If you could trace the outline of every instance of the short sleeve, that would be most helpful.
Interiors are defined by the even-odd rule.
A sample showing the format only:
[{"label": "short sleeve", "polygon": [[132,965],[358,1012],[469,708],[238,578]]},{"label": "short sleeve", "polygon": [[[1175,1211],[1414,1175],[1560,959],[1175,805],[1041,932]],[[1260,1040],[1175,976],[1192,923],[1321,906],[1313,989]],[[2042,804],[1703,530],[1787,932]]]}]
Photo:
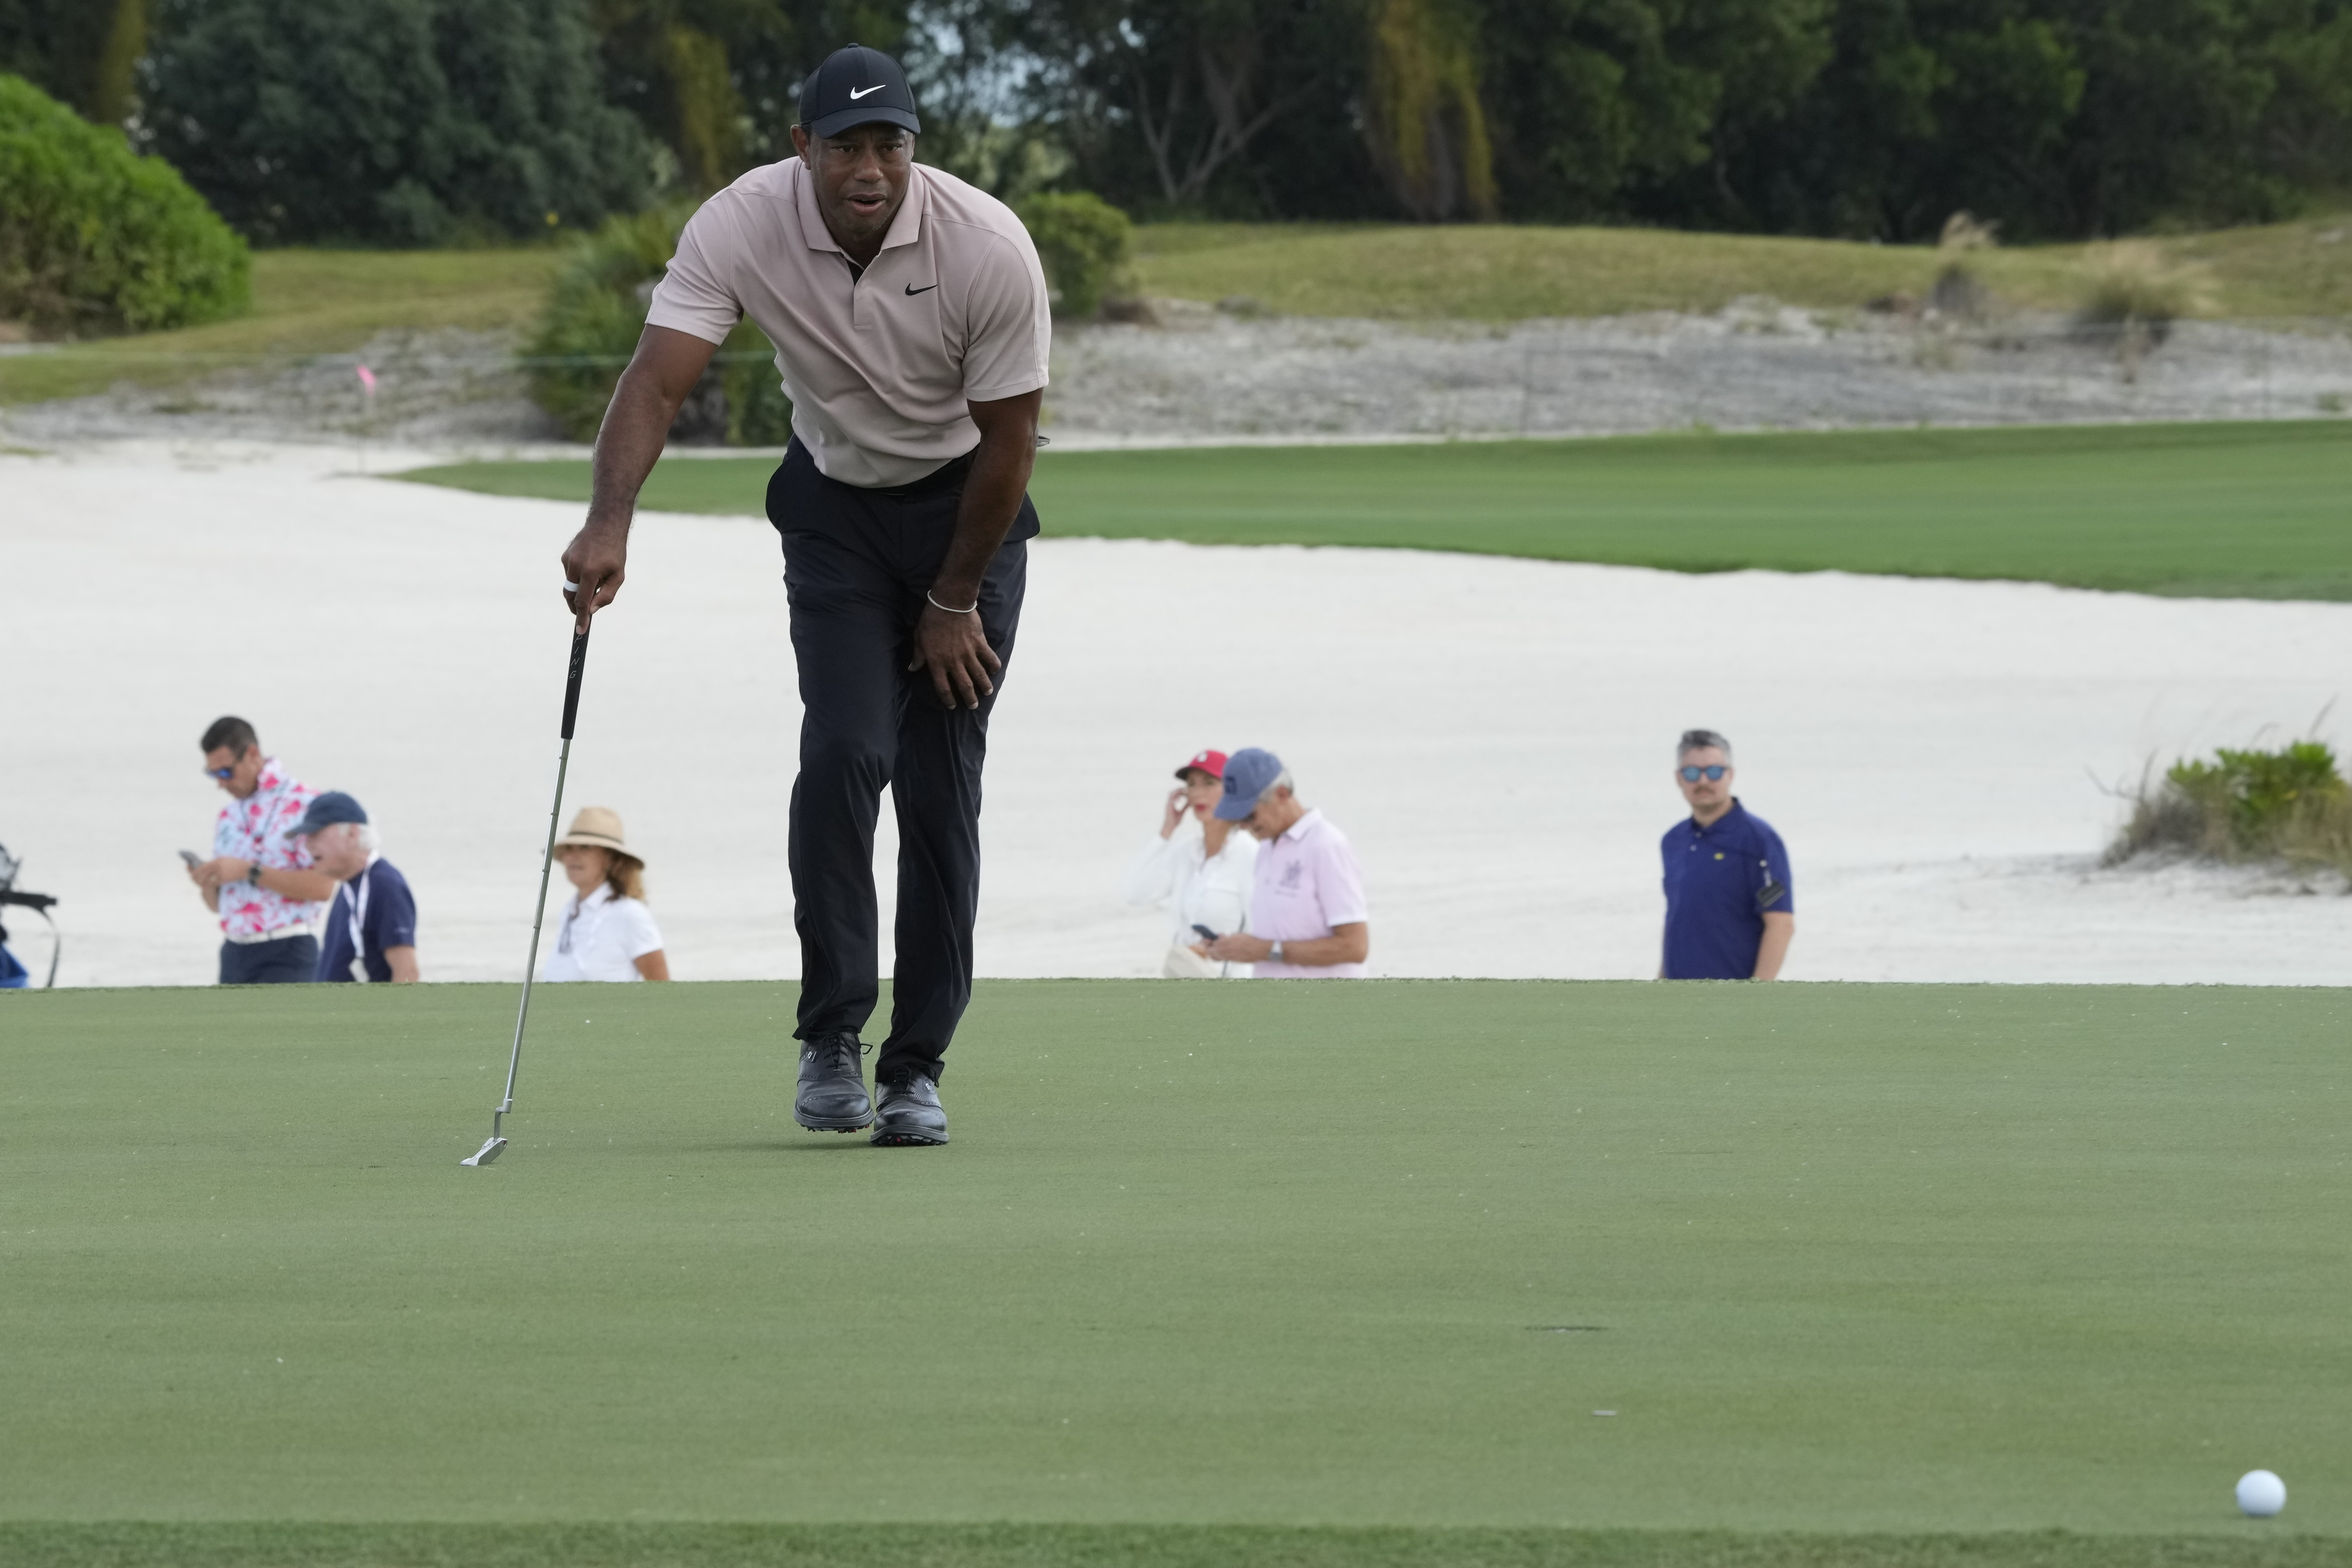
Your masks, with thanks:
[{"label": "short sleeve", "polygon": [[705,203],[685,227],[667,272],[653,292],[646,324],[681,331],[713,343],[722,343],[742,318],[741,305],[726,281],[729,253],[736,248],[737,235],[730,214],[720,204],[726,193]]},{"label": "short sleeve", "polygon": [[1326,925],[1335,927],[1346,924],[1368,922],[1369,915],[1360,873],[1351,844],[1331,843],[1323,847],[1318,870],[1318,891]]},{"label": "short sleeve", "polygon": [[370,913],[376,949],[379,953],[398,947],[415,946],[416,912],[413,894],[405,878],[395,872],[388,875],[379,875],[372,891]]},{"label": "short sleeve", "polygon": [[1046,386],[1050,342],[1050,310],[1042,267],[1025,232],[1017,236],[996,235],[966,302],[967,338],[962,363],[964,396],[971,401],[993,401],[1020,395]]},{"label": "short sleeve", "polygon": [[625,956],[632,961],[662,949],[663,941],[647,905],[638,899],[622,900],[608,918],[614,920],[622,949]]},{"label": "short sleeve", "polygon": [[1766,832],[1760,848],[1757,903],[1758,913],[1794,913],[1793,883],[1785,845],[1777,832]]}]

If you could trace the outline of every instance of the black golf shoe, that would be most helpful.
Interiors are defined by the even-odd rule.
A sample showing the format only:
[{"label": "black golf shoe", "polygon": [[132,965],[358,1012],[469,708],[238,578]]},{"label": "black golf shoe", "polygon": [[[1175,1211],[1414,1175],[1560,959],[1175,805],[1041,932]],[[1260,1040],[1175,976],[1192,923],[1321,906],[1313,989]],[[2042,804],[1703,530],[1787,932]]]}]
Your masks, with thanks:
[{"label": "black golf shoe", "polygon": [[925,1074],[912,1073],[898,1081],[881,1084],[870,1143],[881,1146],[919,1146],[942,1145],[949,1141],[947,1118],[940,1101],[936,1082]]},{"label": "black golf shoe", "polygon": [[839,1031],[816,1035],[803,1041],[793,1118],[803,1129],[850,1134],[866,1127],[873,1119],[873,1109],[863,1081],[860,1043],[854,1032]]}]

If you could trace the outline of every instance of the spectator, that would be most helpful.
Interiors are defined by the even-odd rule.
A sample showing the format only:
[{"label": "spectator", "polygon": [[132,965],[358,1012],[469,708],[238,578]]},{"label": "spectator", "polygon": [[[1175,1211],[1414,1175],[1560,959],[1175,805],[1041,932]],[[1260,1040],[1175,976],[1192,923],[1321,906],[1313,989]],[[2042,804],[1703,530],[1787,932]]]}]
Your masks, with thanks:
[{"label": "spectator", "polygon": [[[1203,749],[1174,772],[1181,784],[1166,800],[1161,828],[1128,869],[1123,893],[1130,904],[1170,904],[1174,915],[1173,935],[1162,964],[1162,977],[1248,977],[1248,966],[1213,963],[1196,950],[1201,943],[1196,925],[1222,935],[1246,930],[1255,841],[1213,813],[1221,795],[1225,753]],[[1197,820],[1197,830],[1186,822],[1187,817]]]},{"label": "spectator", "polygon": [[557,854],[574,890],[560,918],[555,946],[542,974],[548,982],[669,980],[663,941],[644,898],[643,861],[626,848],[621,818],[608,808],[588,807],[579,811],[568,833],[557,841]]},{"label": "spectator", "polygon": [[302,842],[317,869],[341,883],[331,904],[315,979],[320,982],[414,983],[420,977],[415,948],[415,905],[405,877],[378,852],[378,836],[361,804],[349,794],[332,790],[315,797],[288,838]]},{"label": "spectator", "polygon": [[319,952],[312,924],[336,888],[334,879],[312,868],[307,851],[287,835],[312,799],[313,792],[294,779],[278,758],[264,756],[253,727],[240,717],[226,716],[213,723],[201,738],[205,771],[232,799],[216,818],[212,859],[191,865],[188,873],[208,908],[216,912],[225,940],[220,953],[219,983],[226,985],[309,982],[318,971]]},{"label": "spectator", "polygon": [[1692,813],[1668,831],[1662,843],[1666,912],[1660,977],[1668,979],[1775,979],[1782,966],[1794,932],[1793,894],[1787,854],[1778,832],[1737,800],[1730,743],[1717,731],[1696,729],[1684,732],[1677,747],[1677,782]]},{"label": "spectator", "polygon": [[1224,771],[1223,795],[1214,813],[1220,820],[1243,822],[1262,845],[1254,865],[1253,934],[1227,935],[1201,947],[1202,956],[1212,960],[1255,963],[1256,978],[1362,977],[1369,951],[1369,925],[1360,868],[1350,844],[1339,828],[1297,800],[1290,773],[1272,752],[1248,747],[1234,755]]}]

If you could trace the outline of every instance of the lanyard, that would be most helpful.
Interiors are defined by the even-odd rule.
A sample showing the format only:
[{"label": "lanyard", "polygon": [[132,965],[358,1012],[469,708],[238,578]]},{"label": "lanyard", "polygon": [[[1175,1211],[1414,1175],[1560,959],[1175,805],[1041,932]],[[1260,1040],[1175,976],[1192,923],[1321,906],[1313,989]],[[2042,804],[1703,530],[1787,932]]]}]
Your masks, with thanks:
[{"label": "lanyard", "polygon": [[363,962],[363,927],[371,889],[373,865],[374,862],[372,858],[368,866],[351,883],[344,883],[341,893],[351,912],[349,929],[353,950],[350,965],[352,978],[365,984],[369,979]]}]

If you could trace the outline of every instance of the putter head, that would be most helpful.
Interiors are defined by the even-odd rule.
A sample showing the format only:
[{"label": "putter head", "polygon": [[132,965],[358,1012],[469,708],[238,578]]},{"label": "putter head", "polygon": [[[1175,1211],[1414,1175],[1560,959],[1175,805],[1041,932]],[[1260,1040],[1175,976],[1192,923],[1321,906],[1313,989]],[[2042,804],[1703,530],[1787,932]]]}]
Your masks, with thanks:
[{"label": "putter head", "polygon": [[460,1161],[461,1166],[477,1167],[486,1166],[493,1162],[507,1145],[508,1140],[501,1136],[493,1136],[487,1140],[476,1155]]}]

